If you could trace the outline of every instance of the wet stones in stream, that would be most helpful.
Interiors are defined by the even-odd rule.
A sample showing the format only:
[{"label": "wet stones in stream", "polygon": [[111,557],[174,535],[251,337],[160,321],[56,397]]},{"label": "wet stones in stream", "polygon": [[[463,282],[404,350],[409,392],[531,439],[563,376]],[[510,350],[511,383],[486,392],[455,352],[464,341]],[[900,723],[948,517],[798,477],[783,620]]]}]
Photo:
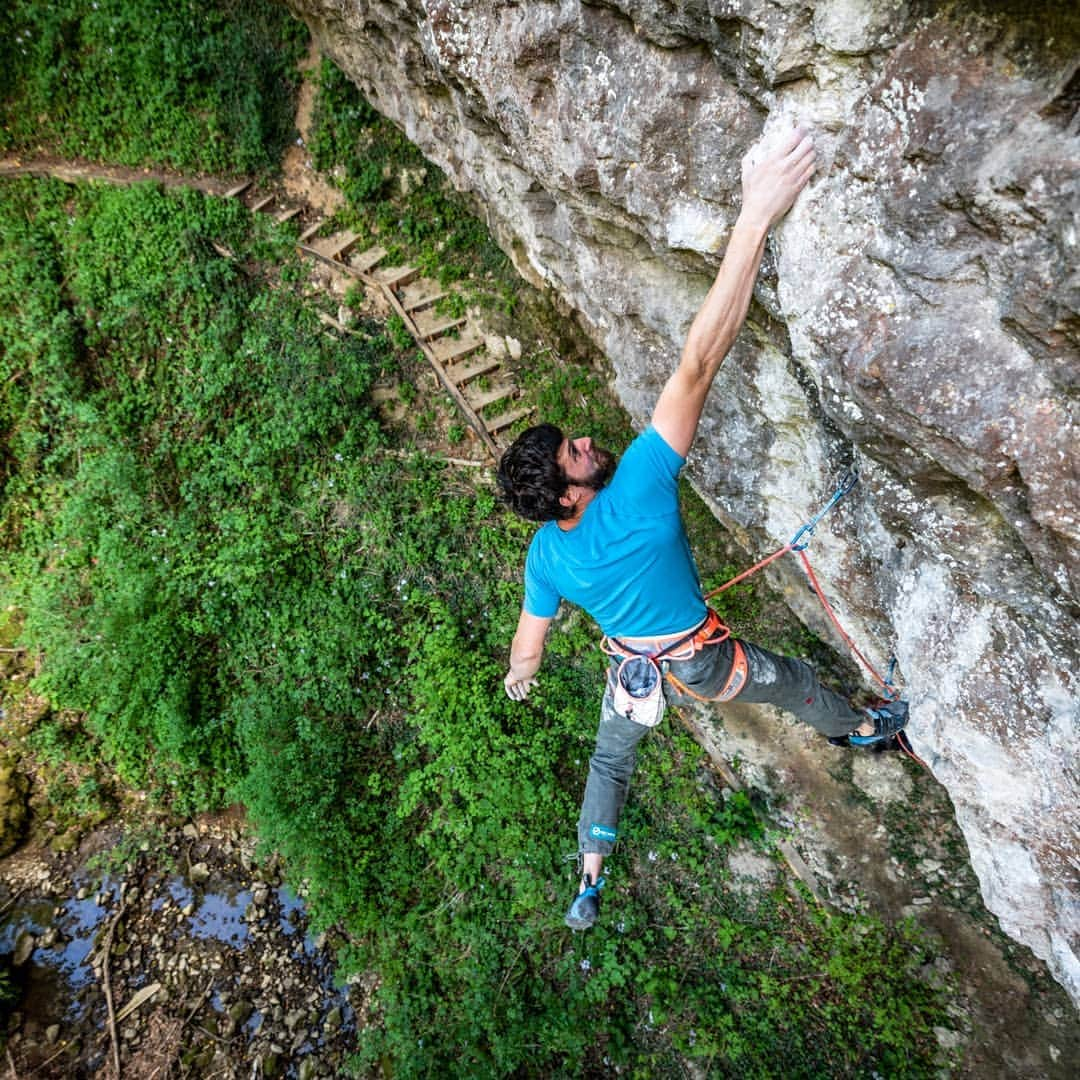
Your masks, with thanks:
[{"label": "wet stones in stream", "polygon": [[332,951],[309,935],[303,902],[283,884],[277,862],[255,864],[253,843],[234,820],[208,819],[166,832],[133,848],[130,860],[95,874],[87,846],[106,852],[124,850],[125,837],[115,825],[82,845],[83,857],[59,867],[44,853],[20,852],[0,863],[0,952],[10,953],[21,997],[7,1023],[8,1043],[18,1075],[78,1077],[112,1073],[112,1059],[106,969],[123,1075],[249,1077],[253,1075],[313,1078],[340,1075],[355,1043],[356,1016],[347,991],[333,986]]}]

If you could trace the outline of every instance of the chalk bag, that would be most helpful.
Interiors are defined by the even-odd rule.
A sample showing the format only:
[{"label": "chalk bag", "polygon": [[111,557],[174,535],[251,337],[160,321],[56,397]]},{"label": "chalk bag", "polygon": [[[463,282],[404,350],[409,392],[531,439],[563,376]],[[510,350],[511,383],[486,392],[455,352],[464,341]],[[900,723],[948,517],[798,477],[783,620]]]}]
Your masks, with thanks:
[{"label": "chalk bag", "polygon": [[614,707],[618,713],[646,727],[654,727],[660,722],[664,711],[664,699],[662,687],[663,677],[658,665],[650,656],[634,654],[626,657],[620,664],[617,670],[614,691]]}]

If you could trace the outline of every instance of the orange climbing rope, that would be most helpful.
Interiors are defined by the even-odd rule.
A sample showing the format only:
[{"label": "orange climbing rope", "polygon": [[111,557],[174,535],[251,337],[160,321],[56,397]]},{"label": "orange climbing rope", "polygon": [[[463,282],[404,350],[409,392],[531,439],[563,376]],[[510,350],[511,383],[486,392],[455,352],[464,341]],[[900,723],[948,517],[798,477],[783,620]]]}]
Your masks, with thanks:
[{"label": "orange climbing rope", "polygon": [[[899,690],[892,685],[891,677],[895,664],[895,657],[891,660],[889,674],[884,678],[858,648],[851,637],[843,627],[826,597],[811,566],[805,550],[817,524],[836,503],[854,487],[858,480],[857,474],[849,469],[842,477],[835,492],[827,504],[782,547],[757,563],[706,594],[704,599],[708,600],[748,578],[781,557],[791,552],[798,554],[811,587],[822,605],[833,625],[852,653],[881,688],[887,701],[896,701],[900,696]],[[925,762],[915,754],[905,734],[901,731],[896,740],[902,751],[921,765],[927,767]]]}]

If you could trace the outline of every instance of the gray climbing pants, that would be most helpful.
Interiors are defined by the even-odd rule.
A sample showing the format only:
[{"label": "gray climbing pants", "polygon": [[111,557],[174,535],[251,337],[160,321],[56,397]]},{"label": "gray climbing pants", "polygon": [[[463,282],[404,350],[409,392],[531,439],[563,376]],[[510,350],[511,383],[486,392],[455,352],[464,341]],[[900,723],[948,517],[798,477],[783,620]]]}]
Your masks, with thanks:
[{"label": "gray climbing pants", "polygon": [[[613,658],[603,699],[595,749],[592,755],[578,827],[579,851],[610,855],[617,837],[617,827],[636,762],[637,744],[649,729],[617,713],[614,708],[613,682],[619,659]],[[820,684],[812,669],[801,661],[776,654],[741,640],[748,666],[747,683],[734,700],[749,703],[766,703],[782,708],[826,736],[841,736],[853,731],[865,718],[839,695]],[[706,645],[688,659],[670,661],[670,671],[682,684],[700,698],[714,698],[726,684],[733,660],[733,642],[730,638],[716,645]],[[682,694],[665,679],[664,692],[667,704],[689,704],[693,699]]]}]

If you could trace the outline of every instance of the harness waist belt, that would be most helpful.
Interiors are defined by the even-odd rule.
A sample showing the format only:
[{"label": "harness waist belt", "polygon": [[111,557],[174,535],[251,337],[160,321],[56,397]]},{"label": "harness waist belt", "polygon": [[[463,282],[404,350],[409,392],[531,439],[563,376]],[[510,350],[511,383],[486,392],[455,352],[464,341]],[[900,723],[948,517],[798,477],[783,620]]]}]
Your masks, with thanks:
[{"label": "harness waist belt", "polygon": [[721,643],[729,637],[731,632],[713,609],[709,608],[706,618],[694,629],[656,650],[635,648],[614,637],[606,636],[601,641],[601,649],[609,655],[621,656],[640,655],[647,656],[654,660],[678,660],[689,659],[705,645],[713,645]]}]

